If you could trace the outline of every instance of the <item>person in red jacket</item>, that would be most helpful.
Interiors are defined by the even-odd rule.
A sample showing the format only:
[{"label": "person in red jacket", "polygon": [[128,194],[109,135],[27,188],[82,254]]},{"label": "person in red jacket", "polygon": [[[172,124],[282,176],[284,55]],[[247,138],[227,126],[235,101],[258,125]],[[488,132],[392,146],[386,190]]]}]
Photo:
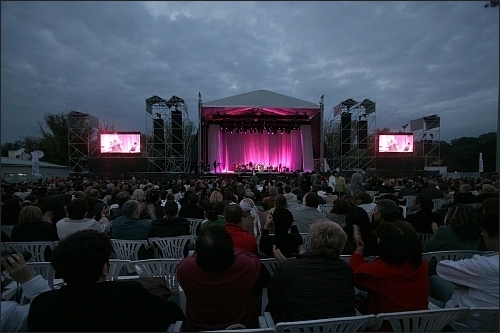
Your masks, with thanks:
[{"label": "person in red jacket", "polygon": [[356,250],[351,257],[349,263],[355,273],[353,283],[356,288],[367,292],[367,311],[371,314],[405,311],[422,310],[428,309],[429,283],[427,262],[422,261],[422,245],[414,229],[405,222],[399,222],[383,223],[376,229],[379,243],[379,257],[370,263],[366,262],[363,256],[364,245],[359,234],[355,234]]},{"label": "person in red jacket", "polygon": [[232,239],[224,228],[220,226],[212,226],[205,229],[200,233],[195,246],[196,254],[183,259],[176,270],[179,283],[186,295],[186,319],[183,331],[216,330],[222,330],[234,324],[243,324],[247,329],[258,328],[258,313],[252,298],[252,291],[259,277],[261,269],[260,259],[252,253],[239,249],[234,248]]},{"label": "person in red jacket", "polygon": [[258,247],[257,240],[253,234],[244,229],[240,226],[243,216],[243,210],[239,205],[231,204],[227,205],[224,211],[224,217],[226,221],[226,225],[224,227],[231,237],[234,243],[234,247],[240,249],[256,254],[258,254]]}]

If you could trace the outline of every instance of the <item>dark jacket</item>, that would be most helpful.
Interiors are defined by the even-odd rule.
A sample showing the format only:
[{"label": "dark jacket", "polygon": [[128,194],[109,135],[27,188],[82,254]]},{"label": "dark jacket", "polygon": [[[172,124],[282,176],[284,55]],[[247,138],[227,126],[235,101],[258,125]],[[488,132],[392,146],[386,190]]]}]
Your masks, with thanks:
[{"label": "dark jacket", "polygon": [[27,321],[28,325],[28,331],[43,332],[66,332],[73,331],[96,332],[132,332],[161,331],[166,332],[169,324],[179,320],[184,320],[185,316],[180,308],[174,302],[165,300],[152,294],[139,283],[134,281],[115,281],[109,282],[96,283],[89,286],[79,287],[63,286],[59,289],[46,292],[32,300]]},{"label": "dark jacket", "polygon": [[182,205],[178,215],[187,218],[205,219],[205,210],[196,204],[185,203],[187,204]]},{"label": "dark jacket", "polygon": [[406,216],[405,221],[409,222],[415,229],[418,233],[433,233],[431,226],[432,222],[437,222],[438,226],[443,224],[443,220],[442,217],[433,212],[429,210],[420,210],[415,213]]},{"label": "dark jacket", "polygon": [[58,241],[59,239],[57,232],[56,226],[48,222],[40,221],[36,221],[36,222],[17,224],[13,227],[11,238],[12,243],[13,242],[44,241]]},{"label": "dark jacket", "polygon": [[302,255],[302,259],[288,260],[280,264],[275,271],[268,289],[268,296],[269,302],[266,308],[272,315],[274,322],[307,320],[351,316],[355,316],[354,303],[353,271],[343,260],[326,258],[314,253],[309,252]]},{"label": "dark jacket", "polygon": [[190,235],[190,229],[189,222],[186,218],[182,217],[176,217],[172,218],[160,218],[155,220],[151,223],[151,227],[149,233],[149,237],[173,237],[186,235]]},{"label": "dark jacket", "polygon": [[463,204],[471,204],[476,202],[476,196],[472,193],[471,192],[463,193],[458,192],[454,194],[454,199],[450,206],[453,206],[460,203]]}]

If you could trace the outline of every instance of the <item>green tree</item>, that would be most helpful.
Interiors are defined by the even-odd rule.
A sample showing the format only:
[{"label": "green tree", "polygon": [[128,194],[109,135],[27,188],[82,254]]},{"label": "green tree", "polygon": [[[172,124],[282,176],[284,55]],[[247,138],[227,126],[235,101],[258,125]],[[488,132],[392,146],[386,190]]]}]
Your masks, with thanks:
[{"label": "green tree", "polygon": [[57,114],[46,114],[43,119],[43,121],[38,121],[38,131],[41,135],[36,149],[42,150],[44,153],[43,161],[61,165],[68,165],[68,118],[67,114],[62,112]]}]

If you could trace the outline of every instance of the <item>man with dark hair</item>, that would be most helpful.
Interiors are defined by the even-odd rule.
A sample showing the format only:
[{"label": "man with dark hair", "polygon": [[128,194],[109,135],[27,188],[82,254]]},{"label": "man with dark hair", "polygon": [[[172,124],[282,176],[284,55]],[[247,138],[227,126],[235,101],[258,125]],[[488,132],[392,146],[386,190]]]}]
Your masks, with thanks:
[{"label": "man with dark hair", "polygon": [[432,211],[434,205],[433,201],[431,197],[425,194],[420,194],[422,193],[416,195],[413,199],[413,207],[414,213],[410,214],[406,216],[405,221],[409,222],[413,226],[417,232],[422,233],[434,233],[431,226],[434,221],[438,226],[443,224],[443,219],[438,215]]},{"label": "man with dark hair", "polygon": [[[195,246],[195,255],[183,259],[179,265],[177,271],[178,280],[186,295],[186,314],[185,331],[214,330],[220,330],[234,324],[243,324],[248,329],[258,327],[258,314],[252,299],[252,290],[259,276],[261,268],[260,259],[252,253],[234,248],[231,236],[222,226],[211,226],[201,232]],[[230,205],[240,209],[238,205]]]},{"label": "man with dark hair", "polygon": [[233,205],[229,204],[231,205],[227,205],[224,211],[224,216],[226,223],[224,227],[229,234],[233,240],[234,247],[240,249],[256,254],[258,254],[258,250],[257,241],[254,235],[241,227],[240,223],[241,223],[243,216],[243,212],[242,208],[238,205]]},{"label": "man with dark hair", "polygon": [[[499,238],[499,211],[495,210],[479,214],[477,220],[480,227],[486,248],[493,252],[482,255],[476,254],[471,258],[457,261],[449,260],[440,260],[436,267],[437,275],[430,276],[431,290],[437,294],[445,304],[431,299],[431,303],[439,307],[453,308],[458,307],[499,307],[499,249],[500,245]],[[480,318],[474,318],[467,322],[458,321],[450,325],[455,331],[472,332],[479,332],[481,324]]]},{"label": "man with dark hair", "polygon": [[313,192],[307,192],[303,198],[303,206],[297,209],[292,212],[294,219],[300,233],[309,233],[309,227],[315,220],[327,218],[325,214],[318,210],[319,202],[319,198],[317,193]]},{"label": "man with dark hair", "polygon": [[130,200],[130,193],[126,191],[120,191],[116,196],[116,202],[118,206],[117,208],[111,208],[110,211],[110,220],[114,220],[115,219],[119,216],[123,215],[122,208],[123,204],[127,201]]},{"label": "man with dark hair", "polygon": [[66,284],[59,289],[49,291],[38,296],[32,301],[27,321],[29,331],[42,332],[75,331],[107,332],[118,331],[124,332],[141,331],[166,331],[169,325],[179,320],[184,320],[184,315],[181,309],[174,302],[165,300],[152,294],[139,283],[134,281],[106,281],[106,277],[109,272],[109,259],[112,249],[110,237],[94,230],[85,230],[73,234],[64,239],[55,247],[51,261],[53,267],[62,278]]},{"label": "man with dark hair", "polygon": [[197,204],[198,202],[198,195],[192,192],[188,195],[188,199],[187,203],[183,204],[179,212],[179,216],[187,218],[204,219],[205,215],[205,213],[204,209]]},{"label": "man with dark hair", "polygon": [[476,196],[471,192],[473,187],[469,184],[467,183],[460,185],[459,192],[455,192],[453,197],[454,199],[452,203],[449,205],[452,206],[460,203],[467,204],[471,204],[475,202],[476,202]]},{"label": "man with dark hair", "polygon": [[70,202],[67,207],[67,211],[68,217],[67,217],[60,220],[56,223],[57,233],[60,240],[75,232],[82,230],[90,229],[105,233],[109,232],[111,228],[111,224],[105,216],[106,211],[102,211],[97,222],[95,218],[85,218],[88,210],[88,204],[86,200],[82,199],[75,199]]},{"label": "man with dark hair", "polygon": [[281,264],[275,271],[268,289],[269,302],[266,311],[270,312],[275,322],[320,319],[350,316],[355,316],[354,301],[354,289],[352,283],[353,273],[348,264],[339,258],[347,241],[347,235],[338,224],[327,219],[323,219],[314,222],[310,227],[310,241],[311,251],[302,254],[300,259],[286,261],[280,250],[273,246],[273,254]]},{"label": "man with dark hair", "polygon": [[177,203],[173,201],[168,201],[165,203],[164,210],[165,214],[164,217],[156,219],[151,223],[151,227],[149,237],[173,237],[185,235],[190,235],[190,231],[189,222],[186,218],[182,217],[176,217],[177,213],[178,207]]}]

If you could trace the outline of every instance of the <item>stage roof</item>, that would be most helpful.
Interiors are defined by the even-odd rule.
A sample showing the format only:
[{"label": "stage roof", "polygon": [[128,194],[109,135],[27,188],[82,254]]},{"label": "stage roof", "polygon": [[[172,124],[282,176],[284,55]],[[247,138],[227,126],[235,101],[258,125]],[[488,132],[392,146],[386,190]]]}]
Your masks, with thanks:
[{"label": "stage roof", "polygon": [[258,90],[251,92],[245,93],[204,103],[202,103],[201,112],[202,116],[209,119],[214,119],[224,116],[241,116],[246,115],[261,116],[271,116],[280,117],[299,116],[311,118],[320,112],[320,106],[316,104],[291,97],[265,90]]}]

